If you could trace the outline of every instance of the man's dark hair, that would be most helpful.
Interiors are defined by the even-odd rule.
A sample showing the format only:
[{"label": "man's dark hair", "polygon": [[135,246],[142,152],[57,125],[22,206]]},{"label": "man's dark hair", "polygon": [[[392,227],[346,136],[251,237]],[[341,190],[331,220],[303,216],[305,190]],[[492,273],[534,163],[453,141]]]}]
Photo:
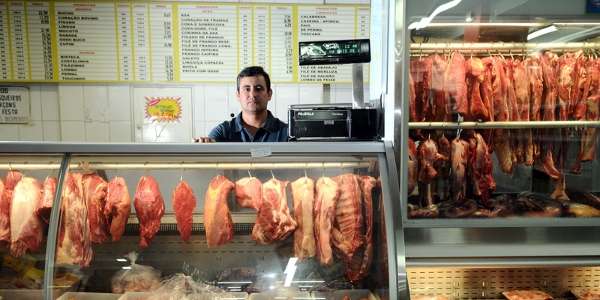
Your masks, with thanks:
[{"label": "man's dark hair", "polygon": [[271,91],[271,87],[270,78],[268,74],[262,67],[258,66],[250,66],[241,70],[237,77],[237,89],[239,92],[240,86],[240,82],[241,78],[246,77],[252,77],[256,76],[261,75],[264,77],[266,84],[267,91]]}]

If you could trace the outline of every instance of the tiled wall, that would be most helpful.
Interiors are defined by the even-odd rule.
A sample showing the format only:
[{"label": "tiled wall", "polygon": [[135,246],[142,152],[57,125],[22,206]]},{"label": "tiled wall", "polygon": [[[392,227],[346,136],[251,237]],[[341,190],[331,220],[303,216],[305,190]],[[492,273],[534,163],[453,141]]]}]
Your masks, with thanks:
[{"label": "tiled wall", "polygon": [[[30,85],[31,109],[31,123],[26,125],[0,124],[0,140],[17,141],[57,141],[80,142],[149,142],[140,132],[142,128],[134,116],[140,113],[136,107],[143,107],[134,96],[136,89],[148,89],[148,86],[122,85]],[[217,124],[229,118],[230,113],[239,113],[239,105],[235,96],[235,84],[197,84],[176,86],[191,90],[192,111],[189,137],[178,137],[170,142],[186,142],[191,141],[192,136],[204,136]],[[322,84],[273,84],[274,94],[268,108],[280,119],[287,121],[287,109],[290,104],[322,103]],[[352,93],[350,84],[336,84],[331,86],[330,98],[332,103],[351,102]],[[161,88],[149,86],[157,90]],[[367,89],[364,95],[369,95]]]}]

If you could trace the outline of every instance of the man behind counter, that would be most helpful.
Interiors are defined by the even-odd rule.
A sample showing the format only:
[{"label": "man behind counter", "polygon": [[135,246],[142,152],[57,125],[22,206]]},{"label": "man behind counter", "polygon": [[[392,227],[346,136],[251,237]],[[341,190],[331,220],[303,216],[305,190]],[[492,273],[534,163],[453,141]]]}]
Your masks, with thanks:
[{"label": "man behind counter", "polygon": [[225,121],[213,128],[207,137],[194,138],[195,142],[205,143],[210,142],[284,142],[288,141],[288,125],[272,115],[272,114],[267,108],[268,103],[271,99],[272,93],[269,75],[259,66],[253,66],[242,69],[237,77],[237,87],[236,96],[241,106],[241,112],[235,117],[229,121]]}]

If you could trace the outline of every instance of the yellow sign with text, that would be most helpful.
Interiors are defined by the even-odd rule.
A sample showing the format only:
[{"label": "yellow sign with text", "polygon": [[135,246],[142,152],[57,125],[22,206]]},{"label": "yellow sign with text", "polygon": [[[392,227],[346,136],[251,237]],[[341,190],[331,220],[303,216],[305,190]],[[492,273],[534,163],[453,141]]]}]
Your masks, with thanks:
[{"label": "yellow sign with text", "polygon": [[146,108],[145,110],[146,114],[146,118],[154,122],[173,122],[180,121],[182,113],[181,97],[150,97],[146,96]]}]

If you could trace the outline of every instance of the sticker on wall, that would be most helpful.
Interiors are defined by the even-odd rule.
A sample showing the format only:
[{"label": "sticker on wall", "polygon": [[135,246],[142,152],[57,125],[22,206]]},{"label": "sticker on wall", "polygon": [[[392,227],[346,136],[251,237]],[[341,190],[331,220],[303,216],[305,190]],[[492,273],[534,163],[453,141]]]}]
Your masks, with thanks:
[{"label": "sticker on wall", "polygon": [[20,124],[29,123],[30,119],[30,108],[29,89],[25,87],[4,86],[0,86],[0,123],[7,123]]},{"label": "sticker on wall", "polygon": [[182,111],[181,97],[152,97],[146,96],[145,113],[146,113],[145,118],[152,122],[177,122],[181,121]]}]

